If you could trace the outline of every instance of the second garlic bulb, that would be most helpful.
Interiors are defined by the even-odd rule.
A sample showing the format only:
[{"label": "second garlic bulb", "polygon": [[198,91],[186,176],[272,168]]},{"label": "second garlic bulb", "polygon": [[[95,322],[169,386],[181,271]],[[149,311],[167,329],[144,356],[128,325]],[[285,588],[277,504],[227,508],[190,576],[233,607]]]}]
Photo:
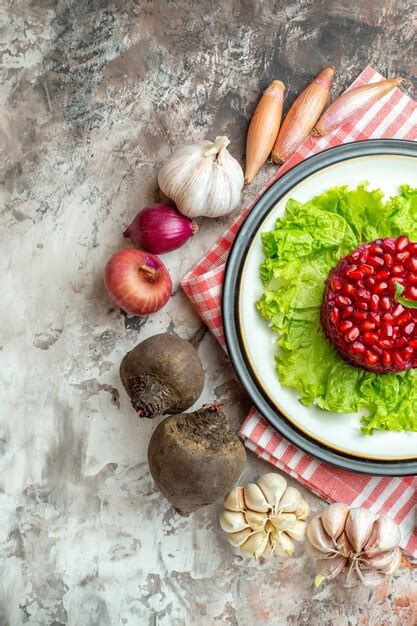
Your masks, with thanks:
[{"label": "second garlic bulb", "polygon": [[220,517],[220,525],[227,535],[229,542],[243,553],[256,559],[261,557],[270,558],[276,553],[282,555],[292,556],[295,548],[294,542],[304,540],[310,508],[297,489],[287,486],[287,481],[279,474],[273,472],[265,474],[258,479],[257,483],[251,483],[245,486],[234,489],[226,497],[224,503],[224,510]]}]

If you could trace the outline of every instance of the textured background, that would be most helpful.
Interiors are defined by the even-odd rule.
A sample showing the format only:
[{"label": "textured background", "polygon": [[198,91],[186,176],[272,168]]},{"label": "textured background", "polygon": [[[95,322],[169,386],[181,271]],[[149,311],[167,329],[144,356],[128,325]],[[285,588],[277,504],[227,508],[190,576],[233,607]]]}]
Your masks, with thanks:
[{"label": "textured background", "polygon": [[[138,422],[117,378],[121,357],[141,339],[168,328],[188,337],[201,325],[177,282],[232,220],[203,221],[197,238],[166,258],[176,287],[174,296],[162,312],[149,319],[128,318],[112,305],[102,288],[102,270],[108,256],[125,244],[120,234],[139,208],[157,197],[156,172],[177,143],[228,133],[232,152],[242,162],[247,122],[262,91],[272,79],[281,78],[287,86],[286,103],[326,64],[339,66],[334,91],[339,92],[369,63],[385,75],[404,75],[404,90],[417,96],[417,8],[414,1],[303,0],[280,2],[190,0],[179,2],[4,0],[0,19],[2,60],[1,116],[2,215],[0,293],[1,364],[0,483],[0,626],[45,625],[102,626],[156,624],[286,624],[316,626],[416,624],[417,584],[415,572],[402,570],[391,583],[375,591],[345,589],[333,584],[319,592],[312,589],[313,565],[305,559],[275,560],[264,566],[249,564],[234,556],[217,525],[220,503],[181,519],[154,489],[146,463],[147,442],[158,420]],[[220,399],[236,426],[243,420],[248,406],[226,357],[208,334],[199,347],[207,375],[203,400]],[[241,481],[249,481],[268,468],[251,455]],[[274,171],[269,165],[245,194],[246,201]],[[308,495],[314,511],[321,505],[317,498]]]}]

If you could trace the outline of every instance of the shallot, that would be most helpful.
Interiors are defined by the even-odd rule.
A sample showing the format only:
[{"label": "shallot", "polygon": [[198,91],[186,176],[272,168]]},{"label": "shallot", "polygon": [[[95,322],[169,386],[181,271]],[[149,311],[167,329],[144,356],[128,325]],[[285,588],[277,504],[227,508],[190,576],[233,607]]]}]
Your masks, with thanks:
[{"label": "shallot", "polygon": [[282,163],[288,159],[297,149],[309,135],[318,119],[328,99],[335,71],[335,67],[327,67],[315,77],[315,78],[302,92],[296,99],[290,108],[282,124],[275,143],[272,150],[272,159],[274,163]]},{"label": "shallot", "polygon": [[267,159],[273,146],[279,130],[281,119],[285,86],[280,80],[274,80],[265,91],[258,104],[249,126],[246,144],[246,157],[245,184],[251,183]]},{"label": "shallot", "polygon": [[197,232],[198,226],[194,221],[183,215],[175,208],[166,204],[156,203],[145,208],[140,211],[127,229],[123,233],[124,237],[129,237],[144,250],[157,254],[165,253],[176,249],[180,247]]},{"label": "shallot", "polygon": [[315,126],[314,130],[314,134],[319,135],[325,135],[334,129],[370,107],[376,102],[395,88],[402,82],[402,78],[395,78],[365,85],[345,92],[330,105],[323,114]]}]

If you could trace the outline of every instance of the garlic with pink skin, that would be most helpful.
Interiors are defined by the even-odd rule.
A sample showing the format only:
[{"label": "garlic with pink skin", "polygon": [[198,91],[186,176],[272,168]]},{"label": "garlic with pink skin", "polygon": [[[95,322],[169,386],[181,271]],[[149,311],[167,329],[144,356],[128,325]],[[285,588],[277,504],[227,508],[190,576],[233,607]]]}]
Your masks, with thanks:
[{"label": "garlic with pink skin", "polygon": [[400,566],[401,552],[398,546],[401,538],[400,530],[395,521],[383,514],[379,516],[364,508],[351,508],[338,502],[327,507],[317,516],[311,519],[307,527],[307,536],[305,545],[306,553],[317,561],[317,575],[314,582],[317,587],[325,580],[331,580],[342,574],[346,583],[362,582],[365,586],[375,586],[380,584]]},{"label": "garlic with pink skin", "polygon": [[297,489],[287,486],[287,482],[284,477],[279,474],[271,472],[260,477],[256,483],[251,483],[242,488],[235,488],[226,497],[224,503],[224,509],[220,517],[220,525],[227,535],[229,542],[242,553],[256,559],[260,558],[269,559],[276,553],[281,555],[292,556],[295,549],[295,542],[304,541],[310,508]]}]

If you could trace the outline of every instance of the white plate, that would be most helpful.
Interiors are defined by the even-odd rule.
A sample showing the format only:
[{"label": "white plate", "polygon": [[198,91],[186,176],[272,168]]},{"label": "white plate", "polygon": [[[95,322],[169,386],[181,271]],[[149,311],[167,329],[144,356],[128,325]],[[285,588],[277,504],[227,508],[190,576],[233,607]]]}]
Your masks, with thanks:
[{"label": "white plate", "polygon": [[301,405],[297,392],[281,385],[274,366],[276,334],[268,326],[255,307],[255,303],[262,294],[262,286],[259,276],[259,267],[264,258],[260,233],[272,230],[277,218],[283,216],[287,199],[292,198],[302,203],[334,186],[347,185],[351,188],[366,180],[370,189],[382,189],[386,197],[398,194],[401,184],[417,185],[417,161],[414,157],[387,155],[370,155],[343,161],[323,168],[297,184],[282,198],[263,220],[255,235],[249,248],[242,269],[238,302],[238,313],[245,352],[258,383],[270,400],[284,416],[311,438],[336,451],[355,456],[384,461],[417,458],[417,432],[389,432],[377,431],[371,436],[364,436],[360,431],[360,414],[331,413],[315,407]]}]

